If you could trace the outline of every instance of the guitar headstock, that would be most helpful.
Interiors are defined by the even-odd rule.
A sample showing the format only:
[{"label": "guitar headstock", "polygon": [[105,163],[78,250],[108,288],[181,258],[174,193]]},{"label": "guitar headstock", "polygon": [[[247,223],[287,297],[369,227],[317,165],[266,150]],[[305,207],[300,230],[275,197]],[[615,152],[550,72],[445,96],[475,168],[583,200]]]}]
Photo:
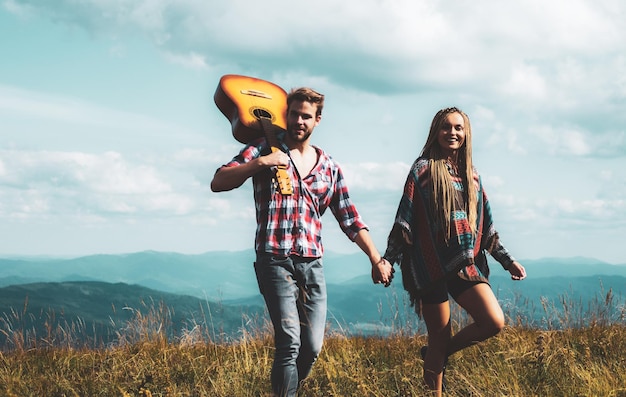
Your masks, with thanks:
[{"label": "guitar headstock", "polygon": [[277,167],[275,180],[278,186],[277,186],[280,191],[282,195],[293,195],[293,187],[289,176],[286,170],[286,167]]}]

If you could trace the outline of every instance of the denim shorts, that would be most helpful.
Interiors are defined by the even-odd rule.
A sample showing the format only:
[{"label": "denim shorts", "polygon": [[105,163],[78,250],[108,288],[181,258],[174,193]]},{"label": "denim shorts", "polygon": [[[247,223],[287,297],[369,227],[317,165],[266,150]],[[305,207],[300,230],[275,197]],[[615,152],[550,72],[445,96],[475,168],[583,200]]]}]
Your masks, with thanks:
[{"label": "denim shorts", "polygon": [[426,294],[421,297],[422,303],[429,304],[439,304],[448,301],[448,295],[452,296],[452,298],[456,300],[463,292],[481,283],[485,283],[485,281],[469,281],[461,278],[456,274],[448,279]]}]

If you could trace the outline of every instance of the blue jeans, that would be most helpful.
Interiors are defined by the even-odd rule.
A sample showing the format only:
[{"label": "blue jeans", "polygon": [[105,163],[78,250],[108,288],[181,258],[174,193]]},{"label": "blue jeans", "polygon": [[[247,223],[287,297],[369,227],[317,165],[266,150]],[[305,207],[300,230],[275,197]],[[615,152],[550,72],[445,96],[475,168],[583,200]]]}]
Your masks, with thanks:
[{"label": "blue jeans", "polygon": [[321,258],[279,257],[269,254],[258,253],[254,266],[260,290],[265,300],[274,330],[275,353],[271,376],[272,392],[278,396],[295,396],[299,383],[308,376],[322,348],[326,322],[327,302],[327,293]]}]

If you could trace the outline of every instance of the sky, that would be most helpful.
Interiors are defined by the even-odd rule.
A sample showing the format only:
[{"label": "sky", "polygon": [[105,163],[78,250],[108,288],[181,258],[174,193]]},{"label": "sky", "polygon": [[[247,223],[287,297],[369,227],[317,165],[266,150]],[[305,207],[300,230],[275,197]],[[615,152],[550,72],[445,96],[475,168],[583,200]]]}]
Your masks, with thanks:
[{"label": "sky", "polygon": [[[286,89],[307,85],[326,95],[324,114],[311,139],[342,165],[353,200],[367,224],[379,251],[384,251],[407,172],[424,145],[432,117],[441,107],[458,106],[471,117],[474,163],[482,177],[503,243],[517,259],[585,256],[616,264],[626,264],[626,110],[626,4],[621,0],[428,1],[424,0],[319,0],[313,3],[270,0],[253,7],[249,1],[159,0],[57,0],[51,3],[32,0],[0,0],[0,255],[38,255],[69,256],[124,253],[149,250],[196,254],[210,251],[252,249],[255,228],[251,181],[230,192],[212,193],[209,184],[216,169],[236,155],[243,146],[232,137],[229,120],[218,110],[213,97],[222,75],[233,74],[262,78]],[[330,212],[323,217],[325,250],[350,253],[359,249],[342,234]]]}]

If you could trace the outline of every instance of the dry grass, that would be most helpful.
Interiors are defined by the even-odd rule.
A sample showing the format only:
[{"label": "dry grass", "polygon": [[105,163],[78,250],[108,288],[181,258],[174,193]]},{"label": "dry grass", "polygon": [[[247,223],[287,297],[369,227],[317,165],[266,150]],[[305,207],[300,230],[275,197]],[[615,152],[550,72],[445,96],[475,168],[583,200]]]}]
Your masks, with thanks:
[{"label": "dry grass", "polygon": [[[177,343],[172,344],[158,338],[130,345],[98,349],[44,348],[0,353],[0,394],[5,396],[267,396],[272,357],[271,338],[265,336],[247,339],[235,344],[198,343],[193,345]],[[451,359],[447,371],[449,396],[626,396],[626,327],[614,325],[559,331],[547,331],[511,328],[481,345],[467,349]],[[330,336],[310,378],[303,386],[301,396],[419,396],[427,394],[421,383],[422,362],[418,352],[424,341],[424,336],[354,337]]]},{"label": "dry grass", "polygon": [[[25,339],[26,331],[13,328],[1,330],[11,341],[0,354],[0,396],[268,396],[273,351],[270,327],[265,323],[251,325],[251,331],[243,332],[240,339],[233,343],[214,341],[200,324],[174,339],[170,337],[162,319],[167,310],[160,306],[145,315],[138,313],[120,332],[118,341],[114,345],[97,347],[81,346],[76,342],[76,328],[51,330],[37,343]],[[626,396],[626,326],[622,307],[608,295],[586,310],[560,310],[561,316],[551,320],[560,326],[552,328],[539,328],[525,325],[517,319],[499,335],[479,345],[464,350],[451,358],[447,370],[448,396]],[[329,331],[323,351],[310,377],[302,387],[300,396],[380,396],[419,396],[428,395],[421,382],[422,364],[418,349],[425,343],[425,335],[396,328],[393,333],[384,337],[349,336]],[[583,326],[567,326],[567,320],[577,324],[583,319],[570,317],[573,311],[588,319]],[[456,312],[455,330],[466,320]]]}]

